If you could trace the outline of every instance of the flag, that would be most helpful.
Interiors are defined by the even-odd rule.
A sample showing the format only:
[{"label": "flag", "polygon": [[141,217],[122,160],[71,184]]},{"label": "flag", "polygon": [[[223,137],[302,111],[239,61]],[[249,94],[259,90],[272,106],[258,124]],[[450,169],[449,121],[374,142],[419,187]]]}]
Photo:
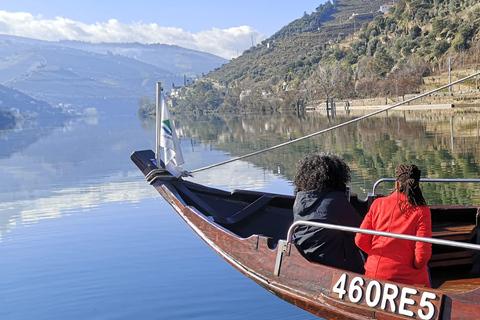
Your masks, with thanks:
[{"label": "flag", "polygon": [[170,119],[170,116],[167,102],[162,91],[160,98],[161,121],[160,136],[160,147],[163,148],[164,161],[166,169],[173,175],[177,178],[181,176],[183,171],[181,167],[180,167],[184,162],[183,156],[173,123]]}]

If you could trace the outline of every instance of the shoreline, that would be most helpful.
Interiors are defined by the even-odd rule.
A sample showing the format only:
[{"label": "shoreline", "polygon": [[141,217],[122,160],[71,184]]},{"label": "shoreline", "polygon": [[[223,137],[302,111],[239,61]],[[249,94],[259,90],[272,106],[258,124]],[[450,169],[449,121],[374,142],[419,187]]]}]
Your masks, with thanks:
[{"label": "shoreline", "polygon": [[[451,103],[445,103],[443,104],[419,104],[411,105],[407,104],[396,107],[394,109],[399,111],[404,110],[430,110],[435,109],[442,110],[451,109],[455,108],[455,104]],[[357,105],[349,106],[349,110],[379,110],[394,106],[395,104],[390,105],[379,105],[361,106]],[[340,109],[345,110],[345,107],[340,107]],[[339,109],[337,106],[337,111]]]},{"label": "shoreline", "polygon": [[[395,107],[396,103],[386,104],[368,104],[358,103],[359,100],[350,101],[350,104],[346,104],[342,101],[336,104],[334,111],[336,113],[343,113],[351,111],[373,111],[389,109],[385,111],[423,111],[427,110],[464,111],[480,112],[480,103],[463,103],[460,101],[457,103],[442,103],[408,104],[399,105]],[[332,112],[331,108],[327,109],[324,103],[315,107],[311,106],[305,108],[306,112]]]}]

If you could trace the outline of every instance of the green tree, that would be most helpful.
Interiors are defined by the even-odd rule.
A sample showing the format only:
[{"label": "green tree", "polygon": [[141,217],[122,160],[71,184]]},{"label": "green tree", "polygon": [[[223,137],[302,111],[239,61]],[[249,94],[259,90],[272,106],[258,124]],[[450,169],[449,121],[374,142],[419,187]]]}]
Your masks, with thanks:
[{"label": "green tree", "polygon": [[410,35],[411,39],[414,39],[420,36],[421,36],[422,31],[420,27],[418,25],[414,25],[410,30]]},{"label": "green tree", "polygon": [[433,51],[434,56],[438,58],[439,57],[445,53],[450,47],[450,44],[445,40],[440,40],[436,42],[434,46]]},{"label": "green tree", "polygon": [[351,43],[352,53],[358,56],[361,56],[366,54],[367,47],[364,40],[356,40],[355,41]]},{"label": "green tree", "polygon": [[441,35],[444,30],[445,29],[449,27],[450,23],[448,19],[440,17],[436,17],[433,22],[432,25],[432,31],[431,29],[432,34],[437,35]]},{"label": "green tree", "polygon": [[213,111],[217,110],[219,106],[223,103],[224,96],[222,92],[214,88],[213,84],[207,81],[196,81],[195,83],[187,88],[185,88],[185,92],[183,93],[181,98],[176,99],[176,107],[180,110],[192,111],[199,110],[204,112]]},{"label": "green tree", "polygon": [[137,103],[138,107],[138,114],[142,116],[144,116],[153,115],[155,112],[155,102],[152,102],[148,96],[142,96],[138,101]]},{"label": "green tree", "polygon": [[374,55],[373,59],[370,60],[367,65],[367,69],[373,73],[374,73],[379,77],[385,77],[386,74],[392,69],[394,65],[394,61],[388,54],[380,52],[378,52]]}]

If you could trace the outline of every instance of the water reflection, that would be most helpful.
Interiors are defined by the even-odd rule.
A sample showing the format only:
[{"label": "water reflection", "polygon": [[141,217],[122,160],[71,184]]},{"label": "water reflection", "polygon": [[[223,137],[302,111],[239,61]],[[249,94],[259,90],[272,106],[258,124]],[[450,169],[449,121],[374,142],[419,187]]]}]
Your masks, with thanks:
[{"label": "water reflection", "polygon": [[[3,301],[8,301],[0,311],[0,319],[51,319],[53,314],[60,318],[81,319],[91,317],[93,308],[98,319],[127,318],[156,319],[188,319],[200,314],[209,319],[222,319],[234,313],[239,318],[310,318],[308,314],[272,296],[229,266],[199,239],[147,182],[129,158],[133,150],[154,149],[154,126],[150,123],[140,123],[136,117],[134,104],[128,116],[93,116],[86,120],[56,125],[20,128],[0,136],[0,251],[2,255],[0,284],[3,289]],[[409,161],[417,163],[429,178],[479,177],[478,123],[477,114],[454,112],[445,113],[393,113],[373,118],[267,153],[197,173],[192,181],[229,190],[238,188],[288,194],[293,194],[291,179],[296,161],[307,152],[330,150],[342,154],[353,168],[352,190],[362,195],[370,192],[375,179],[392,175],[395,163]],[[333,119],[320,114],[265,116],[240,116],[176,117],[186,162],[184,169],[193,170],[301,137],[359,116],[355,114],[345,115],[337,113]],[[457,187],[431,186],[427,201],[479,202],[478,188],[466,185]],[[385,184],[383,191],[387,192],[391,185]],[[176,289],[165,292],[166,287]]]},{"label": "water reflection", "polygon": [[110,183],[74,188],[67,188],[53,191],[54,195],[47,197],[41,196],[15,201],[2,201],[0,204],[0,210],[2,218],[8,217],[8,220],[0,224],[0,242],[3,235],[18,225],[30,225],[38,222],[44,219],[58,218],[72,211],[89,211],[93,208],[105,203],[118,202],[138,202],[144,199],[155,197],[155,190],[147,185],[142,181],[131,181],[127,182]]},{"label": "water reflection", "polygon": [[127,201],[132,202],[155,196],[155,192],[138,177],[142,176],[129,160],[130,153],[136,148],[145,148],[148,143],[148,133],[143,134],[134,116],[124,117],[101,118],[91,112],[88,117],[72,120],[58,124],[54,122],[49,125],[18,128],[4,132],[4,138],[0,142],[0,185],[0,237],[19,225],[30,225],[44,219],[57,218],[73,210],[90,210],[102,203]]},{"label": "water reflection", "polygon": [[[305,153],[323,150],[339,153],[347,160],[352,169],[353,175],[352,187],[354,192],[365,198],[371,190],[375,181],[381,178],[394,176],[394,169],[397,163],[415,163],[421,168],[423,177],[434,178],[480,178],[479,114],[469,109],[450,110],[390,111],[326,133],[273,151],[252,157],[246,160],[272,173],[281,174],[285,179],[292,180],[295,164]],[[215,149],[224,151],[233,156],[240,156],[295,139],[339,124],[369,113],[355,110],[347,114],[336,114],[333,119],[325,114],[314,113],[301,116],[293,115],[261,116],[256,115],[228,116],[211,115],[207,116],[175,118],[178,132],[181,137],[190,137],[204,144],[212,145]],[[470,185],[437,185],[424,187],[429,203],[469,204],[480,200],[480,193]],[[379,192],[390,193],[392,186],[387,185]]]},{"label": "water reflection", "polygon": [[[135,117],[116,119],[90,117],[68,122],[59,127],[43,127],[24,129],[9,133],[3,143],[5,155],[0,161],[0,180],[5,181],[0,186],[0,241],[12,230],[19,226],[29,226],[46,219],[59,218],[73,212],[88,212],[103,204],[114,203],[137,203],[145,199],[159,198],[158,193],[145,181],[143,176],[129,158],[131,151],[154,148],[154,135],[149,131],[154,130],[154,126],[143,127]],[[284,192],[289,183],[278,176],[266,171],[259,175],[259,170],[247,161],[239,161],[232,164],[197,174],[193,181],[230,190],[238,188],[247,189],[263,189],[274,183],[280,192]],[[202,166],[220,159],[228,159],[229,155],[224,152],[214,150],[210,146],[184,138],[182,141],[185,155],[189,163]],[[15,135],[19,131],[23,135]],[[36,138],[26,138],[30,135]]]},{"label": "water reflection", "polygon": [[[100,116],[60,125],[24,127],[1,136],[0,148],[0,267],[1,301],[9,301],[0,309],[0,319],[51,319],[53,314],[56,318],[80,319],[91,318],[93,311],[98,319],[138,318],[145,319],[188,319],[201,315],[206,319],[224,319],[226,315],[236,314],[238,318],[262,318],[309,319],[313,316],[275,297],[236,271],[206,246],[147,182],[129,158],[133,150],[154,149],[154,133],[143,129],[134,112],[126,116]],[[287,193],[293,191],[289,181],[267,169],[262,169],[247,161],[239,161],[232,164],[196,174],[193,181],[232,190],[238,188]],[[188,162],[185,168],[200,167],[230,158],[229,153],[207,144],[182,138],[184,154]],[[185,301],[196,301],[185,306]]]},{"label": "water reflection", "polygon": [[[154,149],[153,122],[138,122],[135,117],[101,118],[95,116],[81,121],[68,122],[59,127],[24,128],[12,131],[0,140],[0,180],[5,182],[0,185],[0,234],[4,234],[19,224],[28,225],[43,219],[59,217],[73,209],[89,210],[103,203],[135,201],[158,196],[152,188],[146,184],[137,169],[128,159],[133,150]],[[353,169],[352,190],[364,199],[377,179],[393,176],[395,164],[406,162],[417,163],[426,178],[480,178],[479,116],[474,112],[456,111],[415,112],[411,111],[393,112],[369,118],[336,130],[247,159],[197,173],[192,181],[229,190],[238,189],[261,189],[270,188],[271,192],[293,194],[291,182],[295,169],[295,164],[304,154],[321,150],[340,153]],[[352,111],[349,115],[337,113],[334,119],[323,114],[261,116],[256,115],[183,117],[175,119],[186,161],[185,169],[192,170],[293,140],[361,116],[362,113]],[[449,203],[469,205],[480,201],[480,190],[471,184],[428,184],[423,188],[429,204]],[[390,193],[394,185],[386,183],[379,188],[380,193]]]}]

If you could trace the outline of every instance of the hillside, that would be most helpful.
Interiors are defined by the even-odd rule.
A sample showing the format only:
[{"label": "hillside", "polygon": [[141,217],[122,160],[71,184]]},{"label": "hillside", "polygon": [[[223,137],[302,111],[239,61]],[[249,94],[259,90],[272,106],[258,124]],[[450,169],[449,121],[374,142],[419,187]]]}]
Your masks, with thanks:
[{"label": "hillside", "polygon": [[348,1],[337,1],[335,5],[329,3],[319,6],[316,11],[290,23],[260,44],[244,52],[241,56],[218,69],[208,74],[209,78],[227,86],[234,80],[242,81],[249,86],[254,83],[263,82],[270,83],[275,85],[289,77],[291,71],[303,77],[310,72],[310,68],[321,60],[325,53],[325,49],[333,42],[337,42],[347,37],[355,32],[356,28],[360,29],[363,22],[372,20],[376,16],[380,14],[378,10],[383,0],[370,1],[366,0]]},{"label": "hillside", "polygon": [[[60,46],[101,54],[124,56],[163,69],[168,70],[168,73],[182,77],[185,75],[188,79],[193,79],[218,67],[227,62],[226,59],[207,53],[183,48],[175,45],[157,44],[123,43],[90,43],[75,41],[60,41],[54,43]],[[183,79],[177,85],[183,85]],[[169,87],[172,84],[168,83]]]},{"label": "hillside", "polygon": [[208,54],[173,46],[161,45],[119,44],[95,44],[71,41],[52,42],[0,35],[0,84],[20,91],[35,98],[49,102],[53,105],[62,104],[81,104],[91,100],[109,99],[122,100],[130,99],[135,101],[146,95],[154,95],[156,82],[161,80],[167,91],[175,84],[182,85],[186,81],[203,74],[224,63],[225,59]]},{"label": "hillside", "polygon": [[[328,97],[340,100],[382,97],[391,99],[397,95],[415,94],[424,90],[427,83],[441,84],[430,79],[445,79],[449,61],[456,76],[476,68],[480,46],[479,38],[480,10],[479,0],[403,0],[397,1],[383,14],[378,10],[386,1],[338,0],[321,5],[314,12],[292,22],[261,43],[245,51],[242,55],[208,74],[203,81],[211,83],[211,92],[201,92],[210,85],[196,83],[184,89],[183,95],[174,100],[177,110],[193,110],[190,91],[197,95],[222,97],[207,107],[207,111],[241,112],[248,111],[274,111],[296,107],[299,100],[303,105],[316,104]],[[466,84],[468,88],[475,90],[475,81]]]}]

